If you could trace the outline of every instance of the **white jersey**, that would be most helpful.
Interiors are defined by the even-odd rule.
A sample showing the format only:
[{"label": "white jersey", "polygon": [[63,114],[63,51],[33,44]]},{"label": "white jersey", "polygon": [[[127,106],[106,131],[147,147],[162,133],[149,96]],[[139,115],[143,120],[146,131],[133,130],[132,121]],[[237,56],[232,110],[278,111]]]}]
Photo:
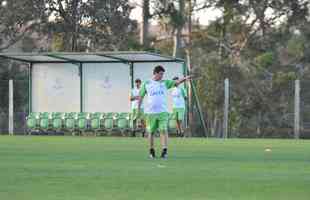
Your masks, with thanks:
[{"label": "white jersey", "polygon": [[183,89],[178,87],[175,87],[171,89],[171,94],[173,102],[173,108],[185,108],[185,97],[186,97],[185,93]]},{"label": "white jersey", "polygon": [[[139,92],[140,94],[140,89],[136,88],[132,89],[131,93],[131,97],[135,97],[140,95]],[[134,100],[132,101],[131,102],[131,108],[133,109],[137,109],[138,107],[138,100]],[[141,105],[141,109],[143,109],[143,102]]]},{"label": "white jersey", "polygon": [[168,112],[167,100],[168,90],[169,89],[175,86],[175,81],[169,80],[164,80],[158,81],[150,80],[145,82],[142,86],[140,93],[140,94],[143,98],[146,94],[147,98],[145,104],[145,113],[153,114],[156,113]]}]

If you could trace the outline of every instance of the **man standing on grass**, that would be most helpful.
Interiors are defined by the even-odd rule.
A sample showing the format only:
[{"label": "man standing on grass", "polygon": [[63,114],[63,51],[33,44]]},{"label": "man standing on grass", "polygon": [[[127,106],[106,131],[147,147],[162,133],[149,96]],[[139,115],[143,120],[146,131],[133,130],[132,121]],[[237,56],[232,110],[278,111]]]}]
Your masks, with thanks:
[{"label": "man standing on grass", "polygon": [[[171,89],[171,94],[173,101],[173,114],[176,120],[177,128],[177,132],[179,136],[184,136],[183,125],[182,123],[184,119],[185,111],[185,101],[187,97],[186,98],[186,93],[184,89],[184,88],[176,86],[175,87]],[[179,79],[178,77],[174,77],[173,79],[174,81],[178,81]]]},{"label": "man standing on grass", "polygon": [[190,76],[185,77],[175,81],[173,80],[162,80],[165,70],[160,64],[153,69],[153,78],[143,83],[141,88],[138,106],[138,110],[140,110],[141,104],[143,99],[146,94],[148,101],[144,102],[146,118],[146,126],[148,134],[149,139],[149,143],[150,151],[149,149],[150,158],[155,159],[154,139],[154,135],[157,129],[160,133],[161,148],[162,146],[161,158],[166,159],[167,157],[168,133],[168,119],[169,117],[167,105],[167,101],[168,89],[172,88],[179,85],[185,81],[190,79]]},{"label": "man standing on grass", "polygon": [[[133,131],[133,136],[135,136],[135,132],[137,129],[138,120],[141,120],[141,124],[143,129],[145,128],[143,116],[143,105],[140,106],[140,110],[138,112],[138,105],[139,95],[141,87],[141,81],[140,79],[136,79],[135,82],[136,87],[132,89],[130,96],[131,105],[132,113]],[[144,137],[144,129],[142,133]]]}]

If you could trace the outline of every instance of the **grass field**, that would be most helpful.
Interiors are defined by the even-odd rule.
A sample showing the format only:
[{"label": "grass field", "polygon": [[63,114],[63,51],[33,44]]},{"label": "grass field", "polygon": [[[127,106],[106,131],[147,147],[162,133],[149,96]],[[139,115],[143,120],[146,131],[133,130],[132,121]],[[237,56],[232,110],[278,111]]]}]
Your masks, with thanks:
[{"label": "grass field", "polygon": [[[213,200],[310,200],[310,141],[280,140],[247,140],[232,139],[228,140],[210,139],[190,139],[174,138],[169,141],[169,160],[148,160],[147,155],[147,142],[144,138],[81,137],[0,136],[0,200],[63,200],[67,199],[78,200],[110,199],[117,200]],[[270,148],[271,152],[266,152],[265,148]]]}]

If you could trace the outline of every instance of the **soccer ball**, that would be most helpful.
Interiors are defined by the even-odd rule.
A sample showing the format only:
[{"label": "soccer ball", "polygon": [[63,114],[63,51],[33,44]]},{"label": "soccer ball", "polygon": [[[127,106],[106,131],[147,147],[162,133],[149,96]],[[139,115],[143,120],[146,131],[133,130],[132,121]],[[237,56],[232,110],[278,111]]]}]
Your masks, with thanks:
[{"label": "soccer ball", "polygon": [[7,5],[7,1],[2,1],[1,5],[2,7],[6,7]]},{"label": "soccer ball", "polygon": [[266,148],[265,151],[266,152],[271,152],[271,149],[270,148]]}]

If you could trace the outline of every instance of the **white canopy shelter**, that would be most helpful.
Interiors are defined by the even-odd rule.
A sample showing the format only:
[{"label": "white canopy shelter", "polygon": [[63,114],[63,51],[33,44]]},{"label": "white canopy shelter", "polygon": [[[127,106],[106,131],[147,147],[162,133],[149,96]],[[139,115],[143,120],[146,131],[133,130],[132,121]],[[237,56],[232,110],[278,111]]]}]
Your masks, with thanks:
[{"label": "white canopy shelter", "polygon": [[184,77],[186,70],[184,60],[147,52],[101,52],[97,53],[53,53],[31,54],[14,54],[6,53],[0,54],[0,57],[29,63],[29,112],[130,112],[129,94],[131,89],[134,85],[134,81],[137,77],[143,81],[151,78],[153,69],[157,65],[162,65],[166,71],[164,79],[171,79],[175,76]]}]

